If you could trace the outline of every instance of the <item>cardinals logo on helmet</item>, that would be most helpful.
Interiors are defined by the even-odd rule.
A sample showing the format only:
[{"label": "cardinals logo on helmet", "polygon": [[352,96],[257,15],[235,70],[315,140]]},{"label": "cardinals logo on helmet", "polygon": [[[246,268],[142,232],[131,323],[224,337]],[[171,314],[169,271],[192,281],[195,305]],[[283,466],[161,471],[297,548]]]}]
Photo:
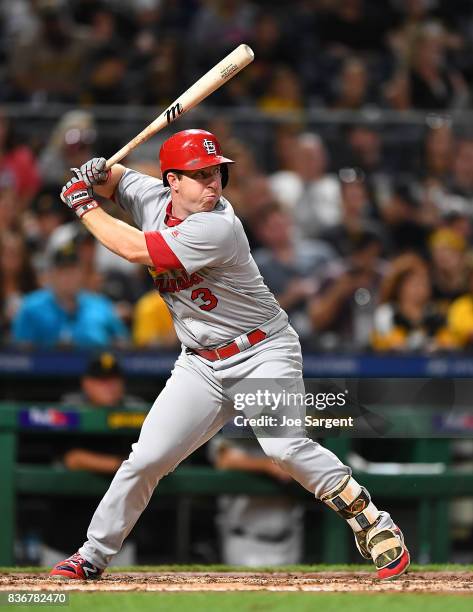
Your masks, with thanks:
[{"label": "cardinals logo on helmet", "polygon": [[214,141],[208,139],[204,139],[203,141],[203,145],[206,150],[207,154],[211,155],[215,155],[216,153],[216,146]]}]

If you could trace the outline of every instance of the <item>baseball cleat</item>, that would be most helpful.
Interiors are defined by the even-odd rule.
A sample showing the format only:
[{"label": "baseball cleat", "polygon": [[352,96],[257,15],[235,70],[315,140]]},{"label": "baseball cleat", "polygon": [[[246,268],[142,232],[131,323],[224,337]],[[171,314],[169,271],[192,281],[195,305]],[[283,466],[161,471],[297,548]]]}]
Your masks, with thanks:
[{"label": "baseball cleat", "polygon": [[410,556],[404,542],[404,538],[400,529],[396,525],[392,528],[377,528],[376,525],[367,530],[355,533],[355,541],[360,554],[365,558],[373,561],[377,570],[377,578],[384,580],[390,580],[395,579],[406,572],[410,564]]},{"label": "baseball cleat", "polygon": [[81,580],[96,580],[100,578],[104,570],[87,561],[77,552],[65,560],[60,562],[53,567],[49,575],[55,578],[60,579]]}]

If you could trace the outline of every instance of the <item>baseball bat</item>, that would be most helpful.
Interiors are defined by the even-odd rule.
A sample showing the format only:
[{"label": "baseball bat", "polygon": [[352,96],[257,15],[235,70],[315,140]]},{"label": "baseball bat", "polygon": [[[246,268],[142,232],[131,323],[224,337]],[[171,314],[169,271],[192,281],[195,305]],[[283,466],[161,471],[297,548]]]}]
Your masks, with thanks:
[{"label": "baseball bat", "polygon": [[254,53],[248,45],[241,44],[212,68],[188,89],[136,136],[105,162],[107,169],[122,159],[142,143],[180,117],[186,112],[194,107],[205,98],[215,91],[254,60]]}]

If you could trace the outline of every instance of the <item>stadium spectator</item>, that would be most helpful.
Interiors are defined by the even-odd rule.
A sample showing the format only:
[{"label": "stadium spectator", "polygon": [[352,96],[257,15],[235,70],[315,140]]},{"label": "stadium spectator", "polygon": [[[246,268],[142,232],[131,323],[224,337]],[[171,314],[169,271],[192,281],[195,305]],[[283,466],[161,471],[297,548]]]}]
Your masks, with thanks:
[{"label": "stadium spectator", "polygon": [[86,3],[83,2],[77,3],[73,10],[74,21],[89,28],[89,34],[92,45],[96,49],[111,47],[118,49],[123,48],[129,39],[126,35],[134,30],[134,21],[129,19],[130,15],[125,15],[126,9],[113,2],[114,6],[107,3],[93,1]]},{"label": "stadium spectator", "polygon": [[276,114],[284,112],[295,112],[302,113],[304,106],[303,94],[301,84],[297,75],[291,68],[284,66],[277,66],[274,70],[270,78],[264,93],[258,98],[257,105],[263,112],[271,114]]},{"label": "stadium spectator", "polygon": [[254,256],[264,280],[279,302],[289,315],[291,323],[298,333],[302,341],[310,335],[311,327],[307,313],[307,301],[315,292],[317,275],[323,267],[335,258],[335,253],[329,245],[319,240],[296,240],[295,229],[291,216],[283,208],[276,204],[270,204],[262,210],[258,216],[256,230],[263,247],[254,251]]},{"label": "stadium spectator", "polygon": [[412,108],[427,110],[441,110],[464,107],[468,101],[468,89],[462,75],[447,61],[445,34],[439,25],[434,23],[428,23],[418,30],[412,41],[410,52],[409,86],[411,103]]},{"label": "stadium spectator", "polygon": [[428,267],[423,259],[413,254],[406,254],[392,261],[384,279],[380,292],[380,304],[375,311],[372,340],[372,347],[378,351],[422,351],[429,352],[440,349],[452,348],[453,340],[447,329],[445,316],[441,313],[431,301],[432,290]]},{"label": "stadium spectator", "polygon": [[10,171],[6,170],[0,172],[0,231],[18,229],[21,225],[21,212],[16,204],[16,200],[14,183],[14,179]]},{"label": "stadium spectator", "polygon": [[266,166],[270,169],[274,169],[275,172],[290,171],[295,172],[297,167],[297,155],[294,154],[298,149],[298,137],[302,134],[300,125],[294,122],[289,123],[283,120],[274,124],[274,128],[271,132],[271,145],[268,152],[270,156],[266,160]]},{"label": "stadium spectator", "polygon": [[443,223],[444,227],[451,229],[458,235],[462,237],[467,245],[471,245],[473,234],[473,227],[472,218],[469,213],[461,211],[448,213],[443,218]]},{"label": "stadium spectator", "polygon": [[[341,189],[341,217],[339,223],[327,228],[319,234],[321,238],[331,244],[334,249],[340,256],[345,257],[351,253],[354,244],[358,244],[359,238],[367,230],[379,234],[381,240],[383,236],[383,228],[370,217],[370,211],[373,207],[368,191],[364,173],[355,168],[342,168],[339,173]],[[389,246],[385,242],[385,247]]]},{"label": "stadium spectator", "polygon": [[23,236],[18,232],[8,231],[0,232],[0,331],[2,344],[10,341],[11,324],[22,302],[24,295],[38,288],[36,276],[32,266],[27,245]]},{"label": "stadium spectator", "polygon": [[313,332],[312,342],[315,347],[325,350],[362,350],[367,348],[370,342],[374,311],[378,300],[380,284],[384,273],[385,265],[380,256],[382,249],[381,238],[376,234],[363,229],[351,244],[351,251],[347,257],[327,265],[321,278],[318,290],[309,303],[309,315],[311,319]]},{"label": "stadium spectator", "polygon": [[248,41],[255,54],[255,58],[253,63],[250,68],[252,80],[259,91],[267,85],[275,65],[294,67],[297,57],[297,42],[288,38],[282,26],[279,16],[261,8],[251,32],[251,36]]},{"label": "stadium spectator", "polygon": [[235,159],[239,166],[238,170],[235,170],[229,178],[229,188],[232,194],[232,201],[235,194],[237,202],[237,208],[240,206],[251,210],[253,204],[245,202],[242,191],[249,191],[248,195],[251,197],[251,190],[247,189],[247,183],[255,178],[262,177],[266,178],[266,176],[256,162],[255,155],[252,147],[246,144],[237,138],[232,138],[227,141],[227,147],[233,156],[232,159]]},{"label": "stadium spectator", "polygon": [[472,178],[473,166],[473,140],[460,137],[453,145],[453,154],[448,175],[442,180],[427,176],[421,184],[423,191],[424,197],[436,211],[440,224],[441,218],[453,214],[467,215],[471,216],[473,211],[473,182]]},{"label": "stadium spectator", "polygon": [[473,262],[469,260],[467,270],[467,292],[454,300],[449,307],[447,313],[448,327],[458,347],[464,349],[471,350],[473,343]]},{"label": "stadium spectator", "polygon": [[65,211],[56,188],[42,188],[34,199],[28,212],[25,219],[25,231],[28,243],[33,252],[33,264],[38,273],[43,273],[47,266],[47,257],[46,248],[49,240],[54,231],[66,221],[67,211]]},{"label": "stadium spectator", "polygon": [[429,238],[430,255],[431,259],[432,298],[441,312],[445,315],[452,301],[466,292],[467,288],[466,245],[464,237],[450,228],[442,227],[431,234]]},{"label": "stadium spectator", "polygon": [[8,171],[12,174],[17,205],[21,210],[25,209],[27,205],[38,190],[41,182],[38,165],[30,147],[24,144],[19,144],[16,140],[13,121],[5,115],[5,112],[0,109],[0,174],[4,171]]},{"label": "stadium spectator", "polygon": [[434,16],[432,12],[433,4],[428,0],[401,0],[395,3],[395,7],[398,13],[388,34],[387,40],[391,50],[397,58],[400,64],[404,64],[408,61],[412,40],[423,26],[427,23],[432,20]]},{"label": "stadium spectator", "polygon": [[415,197],[409,184],[401,181],[393,184],[389,195],[385,197],[380,210],[381,217],[389,240],[388,242],[394,255],[406,252],[413,251],[425,256],[427,255],[427,240],[430,229],[427,223],[422,205]]},{"label": "stadium spectator", "polygon": [[292,147],[292,169],[286,169],[280,170],[270,176],[271,188],[275,197],[291,209],[295,217],[299,234],[305,238],[314,238],[326,229],[339,223],[341,219],[341,198],[340,183],[337,177],[327,172],[328,154],[322,139],[316,134],[304,133],[295,138],[286,140],[287,146]]},{"label": "stadium spectator", "polygon": [[424,0],[405,0],[397,2],[395,7],[399,12],[397,18],[393,20],[394,26],[387,36],[387,40],[393,53],[397,58],[399,64],[404,65],[409,62],[412,43],[422,29],[433,27],[442,33],[442,42],[448,52],[448,59],[453,60],[456,67],[463,65],[463,57],[468,47],[469,28],[471,23],[472,9],[470,2],[461,0],[453,6],[448,1],[442,0],[438,1]]},{"label": "stadium spectator", "polygon": [[[126,384],[123,369],[115,356],[107,350],[92,357],[88,363],[80,382],[80,391],[69,392],[62,396],[61,403],[65,406],[81,406],[118,408],[122,409],[139,408],[143,409],[147,407],[147,403],[142,399],[126,393]],[[100,471],[98,462],[88,461],[85,455],[81,458],[77,455],[74,460],[70,457],[66,457],[66,466],[72,469],[89,469],[93,471]],[[115,463],[110,466],[116,469],[120,465]]]},{"label": "stadium spectator", "polygon": [[383,144],[383,139],[381,127],[378,122],[361,122],[348,125],[344,131],[343,129],[341,141],[345,146],[336,157],[337,165],[362,169],[366,179],[374,180],[377,174],[385,173],[389,170],[392,172],[395,168],[386,166],[388,162],[387,156]]},{"label": "stadium spectator", "polygon": [[389,79],[382,84],[381,100],[380,103],[389,109],[401,112],[409,111],[411,108],[410,100],[409,77],[406,70],[398,67],[392,74]]},{"label": "stadium spectator", "polygon": [[334,155],[337,167],[354,168],[363,179],[370,201],[367,211],[368,215],[377,217],[379,206],[388,191],[392,178],[399,170],[399,162],[398,157],[406,157],[406,150],[401,151],[398,155],[394,147],[387,151],[379,122],[361,121],[356,123],[352,123],[342,129],[337,151]]},{"label": "stadium spectator", "polygon": [[49,286],[31,293],[24,297],[22,304],[13,321],[13,340],[28,347],[40,347],[71,346],[79,348],[90,348],[103,347],[115,344],[125,345],[128,337],[127,329],[115,313],[112,303],[101,295],[84,291],[82,272],[75,243],[68,243],[54,253],[49,276]]},{"label": "stadium spectator", "polygon": [[[114,355],[108,352],[103,352],[91,358],[81,379],[81,391],[64,394],[60,402],[65,409],[86,406],[99,410],[106,408],[118,410],[134,409],[143,411],[147,404],[140,398],[127,395],[123,370]],[[54,460],[72,471],[82,470],[92,473],[113,475],[129,453],[129,441],[120,436],[86,436],[76,437],[73,442],[68,438],[54,441]],[[57,496],[49,508],[48,519],[44,532],[40,563],[48,566],[57,555],[68,549],[69,545],[76,546],[81,543],[77,540],[77,531],[70,529],[71,520],[75,526],[82,525],[86,531],[88,518],[95,508],[96,502],[93,498],[83,497],[74,498]],[[136,564],[136,545],[132,540],[126,543],[114,561],[114,565],[123,566]]]},{"label": "stadium spectator", "polygon": [[52,132],[49,140],[40,155],[39,161],[41,174],[43,181],[47,186],[57,187],[60,192],[60,186],[70,177],[70,167],[79,167],[88,159],[93,156],[93,148],[96,138],[96,132],[94,118],[90,112],[81,110],[73,110],[65,113],[59,120]]},{"label": "stadium spectator", "polygon": [[178,346],[178,342],[171,316],[165,302],[156,290],[153,290],[148,292],[139,299],[136,304],[133,311],[133,342],[135,346],[142,347],[155,347],[172,348]]},{"label": "stadium spectator", "polygon": [[[128,102],[133,101],[126,78],[127,62],[124,52],[120,47],[109,46],[100,48],[91,53],[88,66],[85,71],[87,75],[84,80],[84,91],[80,97],[81,104],[90,105],[110,104],[111,100],[115,104],[119,104],[124,105]],[[134,102],[138,102],[138,95],[136,95]]]},{"label": "stadium spectator", "polygon": [[255,5],[247,0],[230,0],[223,2],[216,0],[209,0],[205,3],[200,3],[191,21],[187,34],[190,47],[193,51],[194,70],[200,73],[204,61],[206,66],[212,65],[218,61],[231,49],[249,39],[255,19]]},{"label": "stadium spectator", "polygon": [[238,200],[235,208],[242,221],[249,242],[252,249],[262,246],[256,229],[261,211],[267,207],[275,203],[279,203],[274,197],[270,184],[268,176],[264,174],[256,174],[243,183],[241,187],[242,206],[240,206]]},{"label": "stadium spectator", "polygon": [[39,26],[39,19],[34,4],[27,0],[17,0],[13,3],[3,0],[0,3],[0,18],[2,37],[1,45],[2,55],[2,59],[4,60],[8,52],[20,37],[30,37],[35,33]]},{"label": "stadium spectator", "polygon": [[336,110],[360,110],[370,102],[369,97],[369,77],[366,64],[360,59],[355,57],[347,57],[340,66],[338,74],[333,83],[333,98],[330,107]]},{"label": "stadium spectator", "polygon": [[164,36],[158,40],[152,32],[148,31],[137,40],[138,47],[132,58],[131,75],[129,79],[134,85],[135,93],[131,89],[128,93],[128,97],[132,99],[138,97],[139,101],[145,105],[160,106],[167,106],[182,93],[182,84],[185,78],[184,71],[185,62],[182,56],[184,52],[178,41],[173,36]]},{"label": "stadium spectator", "polygon": [[425,137],[424,144],[424,157],[422,170],[426,178],[443,182],[449,179],[453,164],[455,148],[455,139],[450,125],[446,122],[441,122],[438,126],[436,125],[429,129]]},{"label": "stadium spectator", "polygon": [[467,200],[470,213],[473,213],[473,140],[461,139],[457,144],[453,164],[451,181],[448,186],[450,193],[461,196]]}]

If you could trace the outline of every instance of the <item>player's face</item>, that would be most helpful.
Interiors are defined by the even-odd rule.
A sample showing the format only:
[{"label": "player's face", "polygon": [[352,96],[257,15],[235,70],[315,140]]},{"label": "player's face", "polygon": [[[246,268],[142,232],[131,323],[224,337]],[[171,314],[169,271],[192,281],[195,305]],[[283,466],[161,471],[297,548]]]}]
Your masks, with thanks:
[{"label": "player's face", "polygon": [[185,218],[191,214],[199,212],[207,212],[213,210],[222,194],[221,168],[219,164],[210,167],[192,171],[181,172],[182,176],[178,179],[174,179],[173,173],[168,174],[168,178],[173,192],[173,211],[175,215],[181,218]]}]

